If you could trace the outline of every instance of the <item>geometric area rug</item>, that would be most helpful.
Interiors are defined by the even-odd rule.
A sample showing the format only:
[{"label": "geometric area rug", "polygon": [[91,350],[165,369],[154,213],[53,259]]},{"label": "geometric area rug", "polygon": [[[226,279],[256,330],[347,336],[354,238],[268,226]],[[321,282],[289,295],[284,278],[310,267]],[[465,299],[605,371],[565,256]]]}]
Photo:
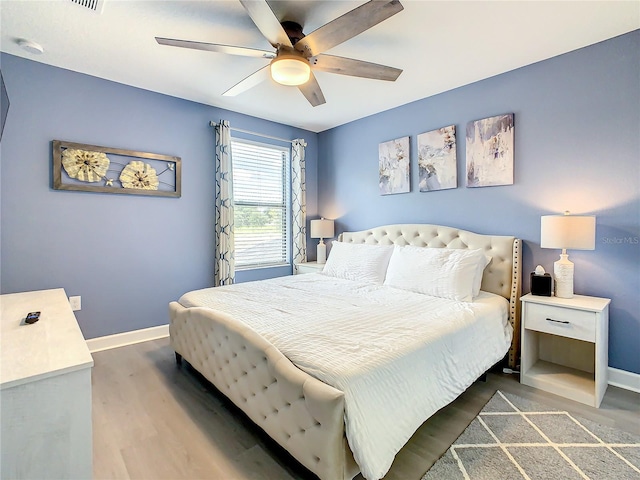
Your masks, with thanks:
[{"label": "geometric area rug", "polygon": [[424,476],[421,480],[566,480],[582,479],[591,480],[640,480],[640,436],[598,424],[514,395],[497,391],[480,413],[447,451]]}]

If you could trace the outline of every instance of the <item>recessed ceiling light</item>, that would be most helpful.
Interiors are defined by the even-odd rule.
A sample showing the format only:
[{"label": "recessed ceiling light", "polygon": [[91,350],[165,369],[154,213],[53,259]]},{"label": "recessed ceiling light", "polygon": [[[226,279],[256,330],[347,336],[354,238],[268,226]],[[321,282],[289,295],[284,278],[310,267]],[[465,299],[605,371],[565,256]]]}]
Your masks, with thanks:
[{"label": "recessed ceiling light", "polygon": [[43,53],[43,47],[39,44],[35,42],[23,39],[16,41],[21,48],[29,53],[34,54],[38,54],[38,55]]}]

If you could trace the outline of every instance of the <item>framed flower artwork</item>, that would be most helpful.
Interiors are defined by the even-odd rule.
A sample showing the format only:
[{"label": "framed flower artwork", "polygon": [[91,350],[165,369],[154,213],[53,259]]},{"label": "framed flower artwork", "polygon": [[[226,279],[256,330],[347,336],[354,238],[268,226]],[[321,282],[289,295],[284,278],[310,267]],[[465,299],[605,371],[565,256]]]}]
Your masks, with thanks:
[{"label": "framed flower artwork", "polygon": [[181,161],[180,157],[69,142],[53,140],[53,188],[57,190],[69,190],[93,192],[175,197],[181,197]]}]

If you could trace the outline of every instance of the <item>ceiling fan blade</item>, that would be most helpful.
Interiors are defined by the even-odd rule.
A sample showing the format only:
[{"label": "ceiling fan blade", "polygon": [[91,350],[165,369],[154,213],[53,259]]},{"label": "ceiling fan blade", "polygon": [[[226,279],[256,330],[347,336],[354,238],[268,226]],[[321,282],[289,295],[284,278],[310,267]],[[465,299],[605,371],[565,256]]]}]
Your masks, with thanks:
[{"label": "ceiling fan blade", "polygon": [[315,76],[311,71],[309,80],[305,84],[298,86],[299,89],[313,107],[326,103],[324,96]]},{"label": "ceiling fan blade", "polygon": [[269,65],[265,66],[247,77],[223,93],[223,96],[234,96],[244,92],[268,79],[269,77]]},{"label": "ceiling fan blade", "polygon": [[250,48],[240,47],[192,41],[155,37],[158,44],[179,47],[227,54],[272,59],[277,55],[274,52]]},{"label": "ceiling fan blade", "polygon": [[266,0],[240,0],[240,2],[248,13],[251,18],[263,35],[276,49],[278,45],[292,47],[292,43],[281,25],[280,21],[274,14]]},{"label": "ceiling fan blade", "polygon": [[309,59],[311,65],[313,69],[327,72],[337,74],[389,81],[395,81],[404,70],[391,67],[349,58],[321,54]]},{"label": "ceiling fan blade", "polygon": [[399,0],[371,0],[319,28],[298,41],[294,47],[299,51],[306,52],[308,56],[317,55],[352,38],[403,10],[403,7]]}]

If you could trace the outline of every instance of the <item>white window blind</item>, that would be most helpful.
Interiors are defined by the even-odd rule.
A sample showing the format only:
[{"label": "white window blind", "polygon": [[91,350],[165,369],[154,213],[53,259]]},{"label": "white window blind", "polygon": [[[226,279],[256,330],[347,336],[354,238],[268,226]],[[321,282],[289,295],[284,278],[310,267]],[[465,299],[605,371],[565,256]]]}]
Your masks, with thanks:
[{"label": "white window blind", "polygon": [[289,150],[283,147],[238,140],[232,140],[232,155],[235,237],[235,264],[237,269],[245,269],[265,266],[289,264],[289,209],[288,205],[289,179]]}]

